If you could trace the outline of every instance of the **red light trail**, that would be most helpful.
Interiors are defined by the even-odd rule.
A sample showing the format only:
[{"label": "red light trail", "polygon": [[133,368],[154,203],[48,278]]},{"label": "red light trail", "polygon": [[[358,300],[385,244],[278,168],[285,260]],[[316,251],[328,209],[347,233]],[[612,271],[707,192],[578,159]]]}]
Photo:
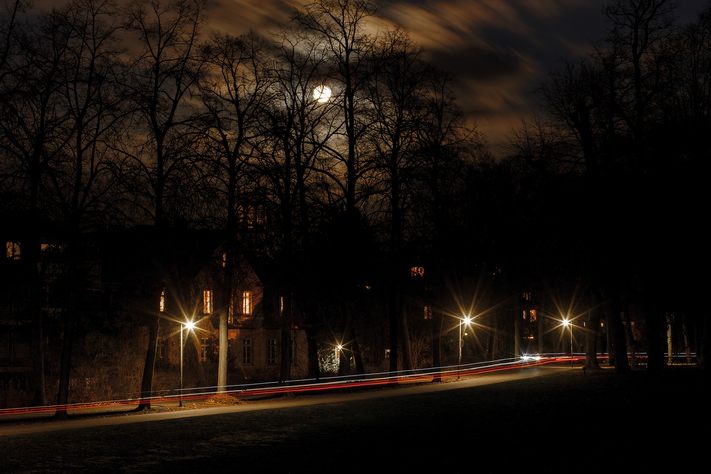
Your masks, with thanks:
[{"label": "red light trail", "polygon": [[[283,385],[262,388],[265,383],[247,385],[243,388],[218,392],[191,393],[149,397],[142,399],[131,399],[19,408],[0,409],[0,416],[70,411],[138,405],[141,401],[148,401],[152,404],[169,403],[177,403],[182,397],[182,401],[194,401],[215,398],[233,398],[294,393],[315,393],[333,390],[384,386],[401,382],[414,383],[427,383],[432,381],[434,376],[439,376],[442,380],[480,375],[561,362],[571,362],[571,357],[538,357],[513,360],[509,359],[505,362],[494,361],[489,363],[469,364],[459,367],[455,366],[443,367],[439,369],[423,369],[417,373],[409,373],[399,372],[393,376],[389,373],[360,375],[343,377],[332,377],[340,380],[324,382],[311,382],[294,385]],[[585,357],[574,357],[572,361],[583,360]],[[194,388],[189,390],[204,390],[204,388]],[[342,380],[348,377],[355,380]]]}]

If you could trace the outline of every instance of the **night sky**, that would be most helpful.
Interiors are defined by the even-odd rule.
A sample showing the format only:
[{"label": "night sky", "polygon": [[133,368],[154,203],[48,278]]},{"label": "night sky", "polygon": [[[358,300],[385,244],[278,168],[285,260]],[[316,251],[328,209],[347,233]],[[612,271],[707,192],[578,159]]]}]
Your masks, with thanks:
[{"label": "night sky", "polygon": [[[429,60],[458,77],[457,102],[471,120],[486,137],[494,153],[498,153],[506,131],[519,122],[520,118],[535,109],[534,90],[560,62],[561,58],[573,59],[589,50],[590,41],[601,41],[605,34],[606,22],[600,10],[607,1],[595,0],[376,0],[382,18],[380,27],[397,24],[406,27],[415,41],[424,47]],[[236,35],[247,32],[250,28],[263,33],[276,30],[279,24],[287,23],[295,6],[306,4],[311,0],[208,0],[209,26]],[[681,24],[693,21],[704,4],[704,0],[681,0],[676,14]],[[38,0],[34,12],[52,5],[64,4],[65,0]]]},{"label": "night sky", "polygon": [[[377,2],[384,18],[407,28],[415,41],[424,47],[429,59],[442,68],[455,74],[458,79],[457,102],[486,136],[493,152],[499,152],[498,145],[507,129],[517,124],[520,118],[535,108],[534,90],[560,62],[561,58],[572,59],[587,52],[591,41],[600,41],[604,35],[606,23],[601,11],[606,1],[596,0],[382,0]],[[309,3],[309,0],[212,0],[211,5],[211,25],[226,31],[267,30],[288,20],[294,5]],[[682,23],[693,21],[704,4],[703,0],[681,0],[676,14]]]}]

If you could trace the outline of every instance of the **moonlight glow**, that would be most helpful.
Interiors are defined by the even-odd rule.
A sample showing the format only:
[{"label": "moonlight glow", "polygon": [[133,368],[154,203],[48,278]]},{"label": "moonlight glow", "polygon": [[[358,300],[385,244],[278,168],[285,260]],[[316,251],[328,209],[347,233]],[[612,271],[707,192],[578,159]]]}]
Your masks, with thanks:
[{"label": "moonlight glow", "polygon": [[322,85],[315,88],[313,92],[313,96],[316,101],[320,103],[325,103],[330,99],[331,95],[331,89],[326,86]]}]

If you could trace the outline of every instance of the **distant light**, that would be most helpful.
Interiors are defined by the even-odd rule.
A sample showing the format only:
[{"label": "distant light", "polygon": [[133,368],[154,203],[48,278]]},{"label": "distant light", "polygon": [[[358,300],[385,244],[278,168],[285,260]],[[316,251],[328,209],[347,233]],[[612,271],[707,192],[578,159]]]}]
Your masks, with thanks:
[{"label": "distant light", "polygon": [[331,95],[331,90],[328,86],[323,85],[316,87],[313,91],[313,96],[316,101],[320,103],[325,103],[330,99]]},{"label": "distant light", "polygon": [[538,355],[532,355],[534,356],[528,355],[523,355],[522,358],[522,360],[539,360],[542,358]]}]

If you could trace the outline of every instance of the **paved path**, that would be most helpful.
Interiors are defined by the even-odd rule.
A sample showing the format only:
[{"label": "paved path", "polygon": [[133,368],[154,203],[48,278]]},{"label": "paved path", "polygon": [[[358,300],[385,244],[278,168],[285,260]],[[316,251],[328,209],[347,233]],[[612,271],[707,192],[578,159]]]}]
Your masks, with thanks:
[{"label": "paved path", "polygon": [[[36,422],[25,424],[0,424],[0,437],[22,434],[37,433],[93,427],[139,423],[243,412],[362,400],[403,396],[460,389],[530,378],[570,369],[570,367],[539,366],[527,368],[518,368],[496,373],[473,376],[457,381],[450,381],[438,384],[404,386],[379,390],[309,396],[301,396],[293,398],[281,398],[270,401],[253,402],[234,406],[210,408],[202,408],[161,413],[129,413],[134,407],[112,407],[104,412],[114,416],[57,421],[49,419],[38,423],[36,418],[25,416],[25,420]],[[22,415],[12,415],[1,421],[8,422],[13,421],[22,422]],[[96,410],[77,410],[69,413],[72,415],[96,413]],[[125,416],[116,416],[117,412],[126,412]]]}]

